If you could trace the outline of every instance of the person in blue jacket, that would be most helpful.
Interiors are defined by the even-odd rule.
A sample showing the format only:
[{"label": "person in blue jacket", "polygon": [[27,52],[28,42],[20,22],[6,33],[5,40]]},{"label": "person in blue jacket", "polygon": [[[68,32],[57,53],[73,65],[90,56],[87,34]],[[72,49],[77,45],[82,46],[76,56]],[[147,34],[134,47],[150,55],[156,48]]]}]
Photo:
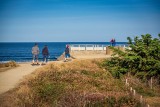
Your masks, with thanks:
[{"label": "person in blue jacket", "polygon": [[65,52],[65,60],[66,62],[67,58],[70,58],[70,52],[69,45],[66,45]]}]

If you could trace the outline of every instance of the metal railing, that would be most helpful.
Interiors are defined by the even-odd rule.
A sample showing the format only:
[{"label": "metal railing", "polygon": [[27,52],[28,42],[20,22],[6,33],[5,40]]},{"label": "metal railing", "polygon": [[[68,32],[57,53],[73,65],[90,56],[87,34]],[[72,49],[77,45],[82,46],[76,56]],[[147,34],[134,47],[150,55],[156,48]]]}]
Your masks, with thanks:
[{"label": "metal railing", "polygon": [[[109,45],[95,44],[71,44],[70,47],[71,51],[95,51],[93,50],[100,51],[105,51],[107,46],[111,46]],[[117,46],[126,48],[126,45],[115,45]]]}]

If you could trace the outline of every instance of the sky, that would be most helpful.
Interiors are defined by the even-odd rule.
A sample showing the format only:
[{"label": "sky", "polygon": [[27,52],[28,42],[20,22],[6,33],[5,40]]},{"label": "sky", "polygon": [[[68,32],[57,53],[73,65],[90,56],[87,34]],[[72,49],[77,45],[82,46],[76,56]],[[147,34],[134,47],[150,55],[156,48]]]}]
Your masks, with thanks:
[{"label": "sky", "polygon": [[111,38],[115,38],[119,42],[123,42],[127,41],[126,37],[133,37],[148,33],[155,37],[160,33],[160,0],[0,0],[0,42],[109,42]]}]

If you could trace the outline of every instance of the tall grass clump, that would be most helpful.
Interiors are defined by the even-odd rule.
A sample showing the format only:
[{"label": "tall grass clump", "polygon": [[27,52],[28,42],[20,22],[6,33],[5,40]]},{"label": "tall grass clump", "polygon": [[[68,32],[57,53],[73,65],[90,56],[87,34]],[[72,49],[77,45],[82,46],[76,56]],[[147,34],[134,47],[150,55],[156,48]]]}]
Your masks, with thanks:
[{"label": "tall grass clump", "polygon": [[9,61],[11,62],[4,63],[0,63],[0,68],[11,67],[17,67],[18,66],[15,61]]}]

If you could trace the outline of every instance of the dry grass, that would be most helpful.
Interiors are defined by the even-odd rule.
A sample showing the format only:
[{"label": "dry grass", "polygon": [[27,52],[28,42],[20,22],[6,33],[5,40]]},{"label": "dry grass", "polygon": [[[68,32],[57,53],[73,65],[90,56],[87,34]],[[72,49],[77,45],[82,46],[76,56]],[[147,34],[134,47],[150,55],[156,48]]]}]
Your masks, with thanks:
[{"label": "dry grass", "polygon": [[[151,90],[150,85],[150,80],[148,80],[142,81],[142,80],[135,77],[127,74],[126,77],[123,77],[128,79],[129,86],[136,90],[136,93],[140,94],[137,96],[141,97],[139,96],[142,95],[145,102],[148,102],[146,103],[152,106],[150,107],[160,107],[160,86],[158,82],[158,81],[160,81],[155,78],[153,78],[153,82],[152,86],[153,86]],[[122,80],[125,81],[125,80],[126,79]]]},{"label": "dry grass", "polygon": [[0,63],[0,72],[2,72],[6,71],[10,69],[18,66],[16,63],[17,62],[11,61],[10,62],[4,63]]},{"label": "dry grass", "polygon": [[146,100],[148,103],[154,107],[160,107],[160,97],[147,97]]},{"label": "dry grass", "polygon": [[103,107],[116,107],[120,106],[129,107],[133,107],[139,104],[139,102],[131,97],[127,89],[123,83],[122,81],[113,78],[109,73],[99,66],[98,67],[99,63],[103,60],[99,59],[101,60],[75,60],[71,62],[63,63],[53,63],[43,67],[43,68],[39,69],[30,75],[26,77],[26,78],[18,87],[11,91],[0,96],[0,103],[2,107],[24,107],[22,106],[29,107],[98,107],[96,106]]},{"label": "dry grass", "polygon": [[9,67],[14,67],[19,66],[15,63],[17,62],[11,61],[10,62],[4,63],[0,63],[0,68]]}]

